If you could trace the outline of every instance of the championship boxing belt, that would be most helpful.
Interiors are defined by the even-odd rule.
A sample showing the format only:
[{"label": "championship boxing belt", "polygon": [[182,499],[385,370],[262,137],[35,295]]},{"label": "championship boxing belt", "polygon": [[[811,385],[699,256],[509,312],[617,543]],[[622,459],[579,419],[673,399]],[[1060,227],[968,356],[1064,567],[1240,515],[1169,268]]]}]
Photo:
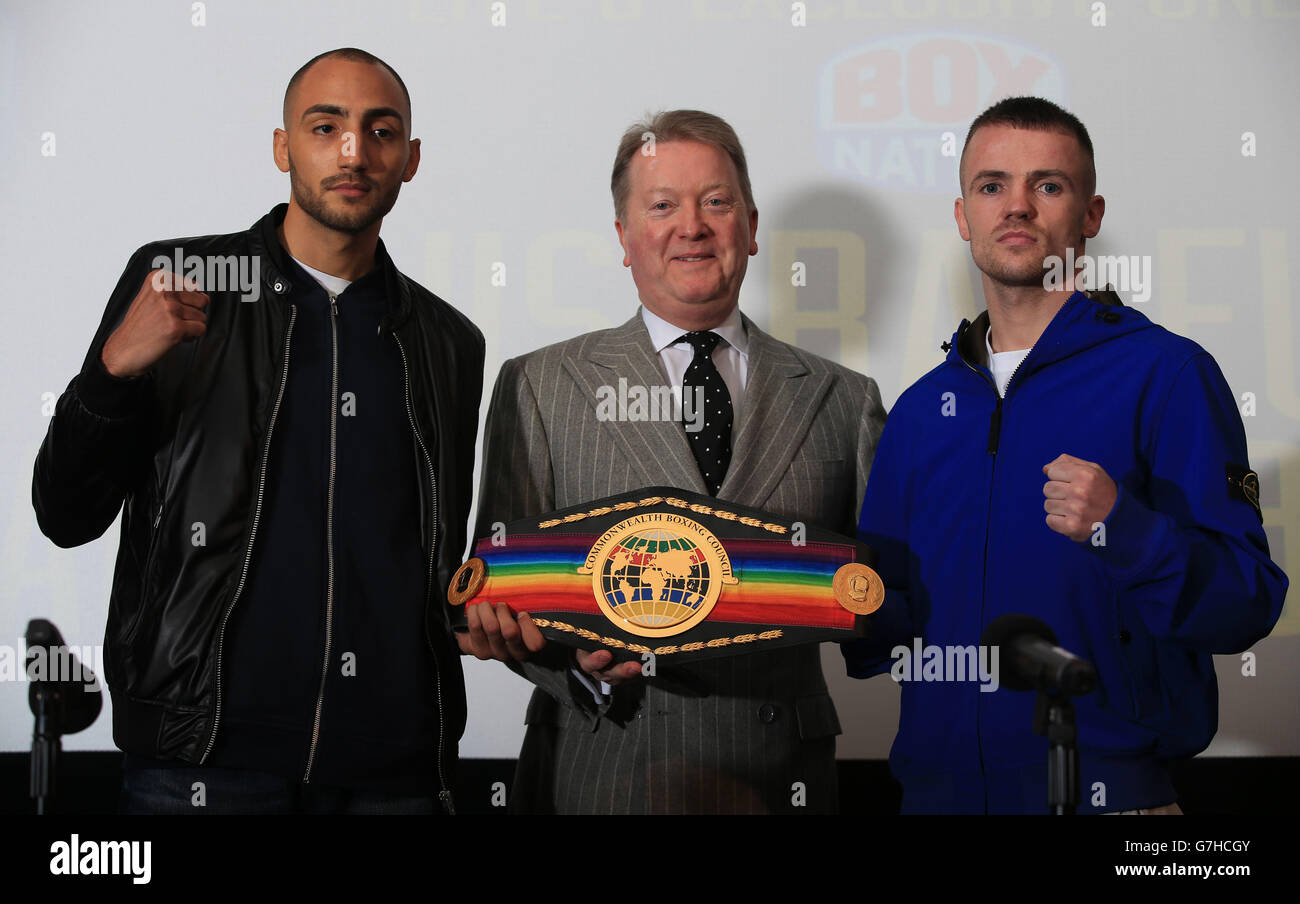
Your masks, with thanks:
[{"label": "championship boxing belt", "polygon": [[[512,523],[476,541],[474,555],[453,575],[447,598],[456,608],[479,602],[505,603],[515,614],[526,610],[548,640],[588,650],[609,649],[617,659],[645,659],[648,652],[677,662],[829,640],[848,640],[864,634],[869,616],[884,600],[883,582],[869,566],[875,554],[864,544],[820,528],[676,488],[652,487]],[[466,624],[462,607],[458,627]]]}]

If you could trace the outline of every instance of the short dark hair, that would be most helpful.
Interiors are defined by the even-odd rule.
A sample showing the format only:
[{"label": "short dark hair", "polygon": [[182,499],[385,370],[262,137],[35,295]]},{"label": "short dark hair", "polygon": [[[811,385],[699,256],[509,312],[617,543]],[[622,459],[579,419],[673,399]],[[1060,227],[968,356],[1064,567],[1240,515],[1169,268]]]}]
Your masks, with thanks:
[{"label": "short dark hair", "polygon": [[407,107],[406,125],[409,133],[411,102],[409,91],[399,74],[387,63],[369,52],[356,48],[346,47],[327,51],[317,55],[307,62],[296,71],[289,81],[285,92],[282,112],[285,126],[289,126],[289,103],[291,94],[308,71],[318,62],[326,58],[336,58],[382,66],[394,77],[402,91]]},{"label": "short dark hair", "polygon": [[624,216],[629,186],[628,170],[632,160],[643,145],[643,134],[650,133],[658,145],[676,141],[694,141],[715,147],[727,154],[736,167],[744,200],[749,211],[756,211],[743,148],[737,134],[725,120],[713,114],[696,110],[671,110],[650,115],[629,127],[620,140],[611,176],[611,189],[617,218],[621,220]]},{"label": "short dark hair", "polygon": [[[1074,136],[1085,153],[1088,161],[1088,180],[1087,193],[1090,197],[1095,192],[1096,174],[1093,144],[1083,123],[1075,116],[1051,101],[1033,96],[1007,97],[986,109],[972,122],[963,145],[959,173],[964,165],[965,156],[973,135],[981,128],[987,126],[1002,125],[1028,130],[1060,132]],[[961,187],[964,194],[965,188],[964,183]]]}]

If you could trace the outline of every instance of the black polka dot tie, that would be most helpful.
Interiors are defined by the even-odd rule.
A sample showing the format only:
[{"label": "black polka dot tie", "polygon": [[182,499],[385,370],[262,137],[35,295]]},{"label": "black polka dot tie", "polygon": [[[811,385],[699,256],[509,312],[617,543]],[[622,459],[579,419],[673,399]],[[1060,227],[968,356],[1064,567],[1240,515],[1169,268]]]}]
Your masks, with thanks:
[{"label": "black polka dot tie", "polygon": [[[709,494],[716,495],[725,477],[731,457],[730,445],[734,413],[730,393],[712,358],[712,352],[722,338],[713,332],[694,331],[685,334],[676,341],[689,343],[694,348],[694,357],[683,378],[683,418],[686,434]],[[701,396],[697,386],[703,389],[704,412],[700,414],[695,402]],[[702,417],[703,422],[699,430],[695,429]]]}]

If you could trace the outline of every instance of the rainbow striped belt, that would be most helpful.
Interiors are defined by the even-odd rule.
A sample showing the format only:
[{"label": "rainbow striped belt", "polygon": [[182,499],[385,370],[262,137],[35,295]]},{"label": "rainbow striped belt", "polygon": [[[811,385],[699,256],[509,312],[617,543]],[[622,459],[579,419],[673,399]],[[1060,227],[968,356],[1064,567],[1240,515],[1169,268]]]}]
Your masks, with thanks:
[{"label": "rainbow striped belt", "polygon": [[864,634],[869,615],[883,602],[884,586],[867,563],[875,559],[866,545],[820,528],[674,488],[652,487],[507,525],[476,541],[474,555],[454,574],[447,598],[455,607],[482,602],[505,603],[515,614],[526,610],[548,639],[589,650],[610,649],[620,660],[670,655],[677,661],[738,654],[764,648],[852,638]]}]

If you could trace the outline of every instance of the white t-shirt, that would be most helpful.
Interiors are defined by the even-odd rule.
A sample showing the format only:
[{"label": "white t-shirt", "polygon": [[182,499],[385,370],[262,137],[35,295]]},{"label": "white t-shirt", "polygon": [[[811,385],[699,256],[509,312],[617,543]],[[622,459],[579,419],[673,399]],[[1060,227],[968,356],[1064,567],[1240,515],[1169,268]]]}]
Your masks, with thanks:
[{"label": "white t-shirt", "polygon": [[989,362],[989,368],[997,385],[997,389],[1000,397],[1005,397],[1006,388],[1012,375],[1027,355],[1031,349],[1023,349],[997,353],[993,352],[991,345],[991,325],[986,334],[986,346]]},{"label": "white t-shirt", "polygon": [[351,284],[351,280],[331,275],[309,267],[297,258],[293,258],[297,263],[323,287],[328,294],[335,297],[341,294]]}]

